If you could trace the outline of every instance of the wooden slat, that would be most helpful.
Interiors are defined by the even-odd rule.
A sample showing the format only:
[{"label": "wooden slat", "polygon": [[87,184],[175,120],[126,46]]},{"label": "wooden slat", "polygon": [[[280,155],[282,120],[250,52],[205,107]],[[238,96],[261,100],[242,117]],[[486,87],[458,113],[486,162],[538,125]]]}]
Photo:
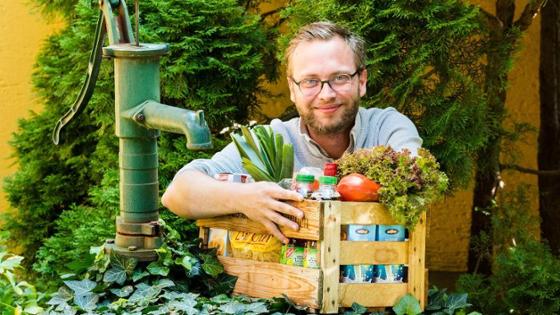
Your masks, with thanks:
[{"label": "wooden slat", "polygon": [[379,224],[392,225],[396,223],[389,214],[386,208],[379,203],[367,202],[341,202],[341,225],[354,224]]},{"label": "wooden slat", "polygon": [[[299,224],[300,228],[297,232],[290,229],[282,227],[280,228],[282,232],[286,237],[291,238],[314,240],[319,240],[320,236],[320,215],[321,203],[317,201],[306,200],[301,202],[289,202],[290,204],[304,211],[304,219],[299,219],[288,216],[287,217]],[[230,215],[212,218],[196,220],[199,227],[209,227],[253,233],[268,233],[264,226],[257,222],[253,221],[242,215]]]},{"label": "wooden slat", "polygon": [[388,284],[376,283],[368,284],[370,283],[339,283],[339,305],[342,307],[351,307],[352,303],[356,302],[365,307],[383,307],[392,306],[403,296],[407,293],[407,284],[405,283]]},{"label": "wooden slat", "polygon": [[322,303],[320,313],[338,313],[338,291],[340,272],[340,238],[341,232],[340,219],[341,215],[340,210],[340,202],[325,202],[323,208],[323,233],[321,241],[319,243],[321,262],[320,260],[322,275],[322,286],[321,291]]},{"label": "wooden slat", "polygon": [[418,299],[423,310],[425,307],[426,296],[425,285],[426,278],[425,267],[425,257],[426,213],[424,212],[420,218],[419,223],[415,226],[414,230],[410,232],[409,247],[409,257],[408,280],[408,291]]},{"label": "wooden slat", "polygon": [[341,241],[340,250],[340,264],[343,265],[370,264],[407,264],[409,259],[408,252],[408,242],[371,242],[349,241]]},{"label": "wooden slat", "polygon": [[298,305],[304,305],[316,309],[320,308],[319,291],[319,284],[321,271],[317,269],[306,268],[290,266],[277,263],[262,262],[236,258],[219,256],[218,259],[224,266],[225,272],[238,277],[234,290],[234,293],[257,297],[265,298],[278,297],[285,294]]},{"label": "wooden slat", "polygon": [[201,245],[200,243],[201,248],[206,248],[208,243],[209,232],[209,228],[206,228],[203,227],[199,228],[199,238],[201,238]]}]

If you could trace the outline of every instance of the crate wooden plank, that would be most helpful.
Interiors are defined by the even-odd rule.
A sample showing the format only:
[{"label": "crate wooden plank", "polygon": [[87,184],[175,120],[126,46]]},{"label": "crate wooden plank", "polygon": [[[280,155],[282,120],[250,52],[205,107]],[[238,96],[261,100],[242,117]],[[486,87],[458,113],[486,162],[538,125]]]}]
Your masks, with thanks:
[{"label": "crate wooden plank", "polygon": [[389,284],[377,283],[340,283],[339,288],[339,305],[342,307],[351,307],[352,303],[356,302],[366,307],[388,307],[392,306],[403,296],[407,293],[407,283],[394,283]]},{"label": "crate wooden plank", "polygon": [[[280,229],[285,236],[289,238],[305,239],[310,240],[319,240],[320,236],[321,203],[317,201],[307,200],[300,202],[288,202],[304,212],[304,218],[300,219],[290,216],[286,216],[300,225],[299,231],[294,231],[290,229],[282,227]],[[218,228],[253,233],[268,233],[264,226],[257,222],[253,221],[242,215],[237,214],[197,220],[198,227]]]},{"label": "crate wooden plank", "polygon": [[349,241],[341,241],[340,250],[340,264],[343,265],[368,264],[408,264],[409,255],[408,254],[408,242],[371,242]]},{"label": "crate wooden plank", "polygon": [[322,275],[322,286],[321,291],[322,303],[320,313],[338,313],[339,304],[338,291],[340,272],[340,242],[341,228],[340,221],[341,215],[340,208],[341,202],[325,202],[323,209],[323,233],[321,241],[319,242],[320,254],[320,260]]},{"label": "crate wooden plank", "polygon": [[341,224],[345,225],[350,224],[381,224],[392,225],[396,223],[390,215],[385,207],[379,203],[369,202],[341,202]]},{"label": "crate wooden plank", "polygon": [[319,289],[321,270],[317,269],[306,268],[290,266],[277,263],[263,262],[237,258],[219,256],[218,259],[224,266],[225,272],[238,277],[234,290],[234,293],[257,297],[265,298],[278,297],[285,294],[298,305],[304,305],[316,309],[320,308]]},{"label": "crate wooden plank", "polygon": [[426,285],[425,260],[426,213],[424,212],[421,216],[417,225],[415,226],[414,230],[410,232],[409,247],[408,290],[408,291],[419,300],[422,310],[425,306],[426,296],[425,283]]},{"label": "crate wooden plank", "polygon": [[202,248],[206,248],[208,243],[209,232],[209,228],[206,228],[202,227],[200,228],[199,229],[199,238],[201,238],[201,246]]}]

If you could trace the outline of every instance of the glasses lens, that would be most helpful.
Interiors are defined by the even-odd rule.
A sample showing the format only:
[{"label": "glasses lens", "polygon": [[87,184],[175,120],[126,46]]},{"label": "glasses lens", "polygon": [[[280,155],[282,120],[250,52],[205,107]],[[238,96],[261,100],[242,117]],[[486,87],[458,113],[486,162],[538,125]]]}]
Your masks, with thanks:
[{"label": "glasses lens", "polygon": [[325,84],[329,85],[331,89],[339,93],[347,92],[351,89],[353,76],[359,72],[357,71],[353,74],[339,74],[332,77],[327,81],[322,81],[318,79],[304,79],[299,82],[298,85],[301,91],[304,96],[313,96],[319,93]]}]

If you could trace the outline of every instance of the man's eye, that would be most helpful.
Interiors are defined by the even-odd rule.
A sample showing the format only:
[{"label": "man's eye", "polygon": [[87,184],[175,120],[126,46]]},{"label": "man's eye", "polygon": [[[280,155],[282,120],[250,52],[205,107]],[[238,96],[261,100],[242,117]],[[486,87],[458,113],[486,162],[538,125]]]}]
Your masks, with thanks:
[{"label": "man's eye", "polygon": [[337,83],[344,83],[350,81],[350,76],[347,74],[341,74],[334,77],[334,81]]},{"label": "man's eye", "polygon": [[305,87],[312,87],[318,85],[320,81],[316,79],[304,79],[301,81],[301,85],[303,85]]}]

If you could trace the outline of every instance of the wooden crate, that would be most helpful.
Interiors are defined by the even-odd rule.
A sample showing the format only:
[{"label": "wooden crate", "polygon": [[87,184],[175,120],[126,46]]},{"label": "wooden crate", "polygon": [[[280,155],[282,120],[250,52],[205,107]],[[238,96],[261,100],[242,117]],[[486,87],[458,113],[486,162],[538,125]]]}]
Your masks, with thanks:
[{"label": "wooden crate", "polygon": [[[287,229],[281,229],[287,237],[317,241],[320,252],[320,270],[230,257],[219,257],[227,273],[238,277],[234,292],[255,297],[275,297],[285,294],[296,303],[318,310],[322,313],[337,313],[339,307],[350,307],[354,301],[366,307],[389,307],[394,305],[397,300],[408,292],[417,298],[423,310],[426,298],[425,250],[426,216],[424,212],[416,228],[409,233],[409,239],[404,242],[362,242],[341,240],[341,225],[356,224],[380,224],[391,225],[396,224],[382,205],[377,203],[327,201],[305,201],[292,204],[304,211],[305,216],[302,220],[291,219],[299,223],[300,228],[297,232]],[[356,265],[359,264],[408,264],[408,283],[339,283],[340,265]],[[208,219],[198,220],[197,224],[201,229],[203,244],[207,243],[208,228],[219,228],[244,232],[267,233],[263,226],[242,216],[233,215]]]}]

